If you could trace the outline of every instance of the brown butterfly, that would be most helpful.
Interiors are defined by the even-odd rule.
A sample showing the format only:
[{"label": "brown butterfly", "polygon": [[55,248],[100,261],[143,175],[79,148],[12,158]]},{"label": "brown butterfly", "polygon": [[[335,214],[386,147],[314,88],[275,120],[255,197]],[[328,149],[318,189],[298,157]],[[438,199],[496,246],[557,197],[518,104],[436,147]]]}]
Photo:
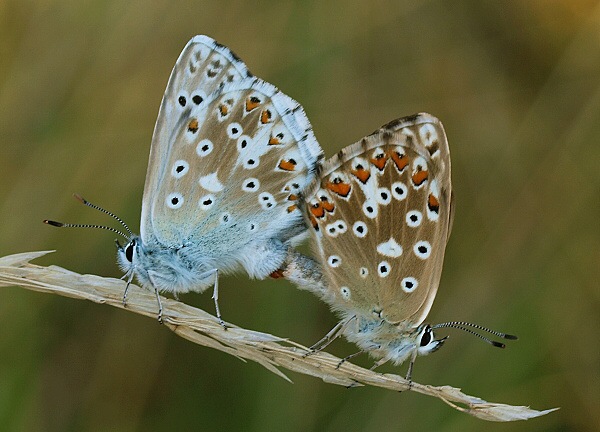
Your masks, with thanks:
[{"label": "brown butterfly", "polygon": [[[338,336],[342,335],[379,360],[376,366],[389,361],[397,365],[411,357],[411,367],[417,355],[424,355],[439,349],[446,338],[436,340],[432,330],[442,327],[455,327],[474,333],[469,327],[478,328],[510,340],[516,337],[464,322],[445,323],[432,326],[423,323],[431,308],[440,282],[445,249],[452,227],[454,202],[452,191],[449,147],[442,124],[433,116],[423,113],[393,121],[356,143],[347,147],[323,164],[320,176],[308,190],[305,213],[319,265],[304,260],[303,266],[297,260],[288,267],[288,278],[317,293],[342,317],[342,321],[315,346],[321,349]],[[496,346],[504,345],[478,335]]]}]

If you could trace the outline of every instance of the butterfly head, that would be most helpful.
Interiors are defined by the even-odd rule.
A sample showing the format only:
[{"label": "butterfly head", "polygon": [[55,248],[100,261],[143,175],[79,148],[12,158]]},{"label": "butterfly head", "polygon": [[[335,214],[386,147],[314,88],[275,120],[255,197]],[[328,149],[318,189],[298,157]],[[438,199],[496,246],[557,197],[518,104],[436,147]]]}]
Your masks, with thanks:
[{"label": "butterfly head", "polygon": [[139,247],[141,240],[139,236],[134,235],[125,222],[113,213],[103,208],[89,202],[79,195],[75,194],[74,196],[78,201],[87,206],[110,216],[119,222],[126,231],[126,233],[117,229],[105,225],[87,224],[74,224],[58,222],[50,220],[44,220],[44,223],[53,226],[71,228],[95,228],[107,230],[116,233],[128,241],[124,246],[116,239],[117,251],[117,257],[119,265],[123,271],[130,275],[135,266],[134,263],[139,255]]},{"label": "butterfly head", "polygon": [[135,263],[138,259],[140,253],[139,248],[141,243],[141,239],[137,236],[133,236],[129,238],[127,243],[123,245],[117,240],[115,241],[117,249],[117,259],[119,267],[127,274],[134,270],[135,266]]},{"label": "butterfly head", "polygon": [[422,324],[416,327],[406,327],[405,323],[393,324],[385,320],[356,316],[356,326],[349,325],[345,333],[346,338],[350,341],[355,343],[364,351],[379,359],[379,364],[390,362],[396,365],[402,364],[405,360],[428,354],[438,350],[444,343],[447,338],[435,339],[434,328],[428,324]]},{"label": "butterfly head", "polygon": [[426,324],[419,326],[417,333],[416,342],[417,347],[416,348],[418,355],[426,355],[433,352],[437,351],[444,343],[449,336],[444,337],[440,339],[435,339],[433,328],[429,324]]}]

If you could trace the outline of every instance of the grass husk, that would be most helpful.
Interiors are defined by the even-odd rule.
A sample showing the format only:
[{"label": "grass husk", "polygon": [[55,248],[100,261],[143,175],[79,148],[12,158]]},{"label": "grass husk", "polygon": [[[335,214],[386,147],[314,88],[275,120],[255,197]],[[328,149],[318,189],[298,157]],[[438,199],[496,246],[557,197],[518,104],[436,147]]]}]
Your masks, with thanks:
[{"label": "grass husk", "polygon": [[[173,299],[163,298],[163,324],[176,334],[196,344],[216,349],[245,360],[255,361],[270,371],[291,382],[282,369],[317,377],[328,383],[349,387],[356,386],[374,386],[396,391],[412,391],[438,398],[458,410],[484,420],[502,422],[528,419],[548,414],[558,408],[539,411],[527,407],[488,402],[482,399],[464,394],[459,389],[448,386],[433,386],[410,382],[398,375],[380,373],[345,362],[338,368],[341,359],[326,352],[320,352],[307,356],[308,348],[288,339],[231,325],[225,330],[214,316],[202,310]],[[57,266],[40,267],[29,262],[51,252],[42,251],[10,255],[0,258],[0,286],[17,286],[31,290],[91,301],[108,305],[151,318],[152,325],[156,325],[157,307],[154,293],[133,289],[125,307],[122,298],[125,284],[122,280],[91,275],[82,275]]]}]

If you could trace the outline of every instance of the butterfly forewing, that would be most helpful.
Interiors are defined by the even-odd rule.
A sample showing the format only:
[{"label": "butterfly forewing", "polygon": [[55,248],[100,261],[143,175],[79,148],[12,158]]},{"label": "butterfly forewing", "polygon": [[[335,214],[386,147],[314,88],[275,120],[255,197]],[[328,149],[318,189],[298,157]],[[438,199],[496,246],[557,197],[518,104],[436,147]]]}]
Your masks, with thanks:
[{"label": "butterfly forewing", "polygon": [[365,314],[374,314],[394,323],[403,322],[412,327],[420,324],[428,313],[436,293],[440,278],[445,247],[450,229],[451,188],[449,151],[444,131],[438,120],[426,113],[390,122],[376,132],[342,151],[325,163],[320,180],[309,195],[306,213],[329,286],[337,298],[336,307]]},{"label": "butterfly forewing", "polygon": [[142,208],[141,231],[143,238],[148,238],[151,228],[149,228],[150,218],[151,199],[155,197],[159,186],[168,169],[166,156],[171,153],[174,143],[173,136],[178,130],[178,125],[186,120],[191,110],[206,103],[208,97],[226,83],[239,81],[251,75],[244,63],[240,60],[227,48],[219,44],[207,36],[199,35],[190,40],[181,53],[172,71],[160,108],[153,136],[144,192],[144,200]]}]

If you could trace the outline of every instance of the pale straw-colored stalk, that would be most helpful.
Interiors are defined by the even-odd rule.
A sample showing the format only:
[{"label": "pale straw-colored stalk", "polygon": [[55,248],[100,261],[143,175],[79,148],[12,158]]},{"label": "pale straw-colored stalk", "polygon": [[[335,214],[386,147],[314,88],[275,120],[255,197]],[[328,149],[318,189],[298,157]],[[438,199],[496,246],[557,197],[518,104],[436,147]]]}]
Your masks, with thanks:
[{"label": "pale straw-colored stalk", "polygon": [[[302,345],[284,338],[241,328],[232,325],[225,330],[214,316],[202,310],[172,299],[162,298],[164,325],[176,334],[197,344],[217,349],[242,359],[255,361],[270,371],[291,382],[280,368],[320,378],[325,382],[345,386],[370,385],[396,391],[413,391],[438,398],[458,410],[488,421],[504,421],[523,420],[547,414],[555,409],[539,411],[526,407],[487,402],[479,398],[464,394],[459,389],[448,386],[437,387],[406,381],[403,377],[392,374],[383,374],[345,362],[338,368],[340,359],[323,351],[307,356],[308,349]],[[44,251],[16,254],[0,258],[0,286],[17,286],[36,291],[56,294],[68,297],[90,300],[97,303],[106,304],[152,318],[148,325],[156,325],[157,307],[155,294],[142,290],[133,289],[125,308],[122,299],[125,284],[122,280],[91,275],[83,275],[55,266],[44,267],[31,264],[30,261],[48,253]]]}]

